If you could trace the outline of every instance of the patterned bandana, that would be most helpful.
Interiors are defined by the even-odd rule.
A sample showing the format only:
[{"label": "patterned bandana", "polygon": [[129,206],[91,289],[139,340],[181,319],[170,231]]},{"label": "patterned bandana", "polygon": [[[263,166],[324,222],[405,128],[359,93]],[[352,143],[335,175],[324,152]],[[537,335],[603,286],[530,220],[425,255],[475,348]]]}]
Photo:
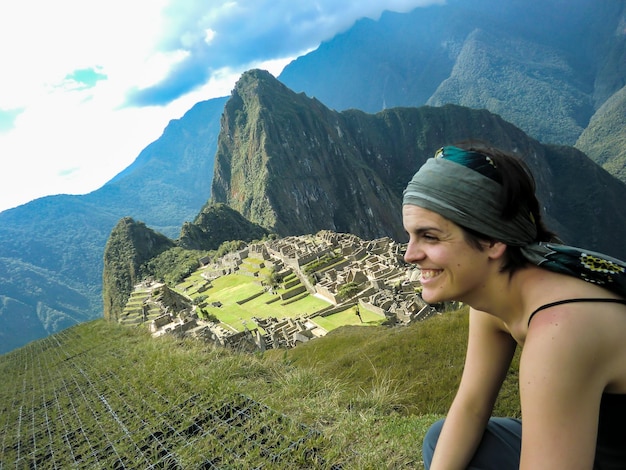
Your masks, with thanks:
[{"label": "patterned bandana", "polygon": [[501,192],[501,179],[492,160],[481,153],[450,146],[441,149],[421,167],[408,184],[403,194],[403,204],[416,205],[437,213],[460,226],[470,229],[511,246],[519,246],[523,255],[532,263],[548,270],[577,277],[581,279],[604,287],[621,296],[626,298],[626,263],[603,254],[557,243],[536,242],[537,230],[531,211],[522,210],[514,219],[506,220],[502,219]]},{"label": "patterned bandana", "polygon": [[543,242],[536,242],[522,248],[522,253],[531,263],[551,271],[573,276],[601,286],[621,296],[626,298],[626,262],[604,254],[566,245]]}]

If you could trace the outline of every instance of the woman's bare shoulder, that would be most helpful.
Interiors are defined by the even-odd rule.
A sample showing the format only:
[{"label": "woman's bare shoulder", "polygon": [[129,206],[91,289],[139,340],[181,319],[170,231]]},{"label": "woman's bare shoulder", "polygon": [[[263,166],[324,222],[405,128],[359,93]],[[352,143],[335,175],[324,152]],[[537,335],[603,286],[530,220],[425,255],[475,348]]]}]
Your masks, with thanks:
[{"label": "woman's bare shoulder", "polygon": [[557,302],[539,310],[530,321],[522,358],[523,363],[540,361],[540,365],[545,367],[552,366],[557,370],[571,366],[581,373],[586,369],[589,378],[596,377],[604,389],[619,393],[626,393],[626,370],[623,366],[626,361],[626,305],[618,302],[608,301],[604,298]]}]

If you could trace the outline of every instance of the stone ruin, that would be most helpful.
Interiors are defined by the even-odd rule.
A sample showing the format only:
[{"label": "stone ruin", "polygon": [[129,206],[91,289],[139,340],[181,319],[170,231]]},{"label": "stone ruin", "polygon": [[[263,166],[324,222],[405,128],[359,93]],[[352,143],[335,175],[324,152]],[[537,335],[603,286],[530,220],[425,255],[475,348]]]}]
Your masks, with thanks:
[{"label": "stone ruin", "polygon": [[[437,309],[423,301],[419,293],[419,269],[407,264],[403,260],[404,246],[386,237],[365,242],[355,235],[324,231],[315,235],[293,236],[252,244],[237,252],[227,254],[214,264],[204,258],[202,276],[207,282],[197,290],[207,290],[212,280],[231,273],[258,275],[239,269],[247,257],[263,260],[263,266],[272,266],[276,276],[283,279],[292,274],[296,275],[293,284],[302,286],[288,291],[288,295],[298,298],[303,295],[314,295],[328,302],[329,307],[297,318],[251,318],[255,325],[240,332],[229,330],[216,323],[198,319],[190,300],[186,305],[174,296],[161,294],[171,300],[158,317],[150,319],[150,330],[154,336],[173,334],[194,336],[223,346],[245,350],[264,350],[272,348],[288,348],[324,335],[326,331],[315,323],[315,316],[325,316],[356,305],[385,317],[385,324],[404,325],[424,320],[437,313]],[[356,286],[357,293],[346,299],[341,289],[347,284]],[[172,305],[172,298],[178,300],[180,311]],[[284,293],[280,301],[289,301]],[[265,285],[266,290],[271,291],[273,287]]]}]

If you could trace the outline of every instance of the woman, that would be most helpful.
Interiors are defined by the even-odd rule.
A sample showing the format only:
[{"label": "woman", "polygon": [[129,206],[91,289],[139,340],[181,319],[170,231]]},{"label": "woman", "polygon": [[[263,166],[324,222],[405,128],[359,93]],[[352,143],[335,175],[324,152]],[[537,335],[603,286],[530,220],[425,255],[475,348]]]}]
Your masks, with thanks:
[{"label": "woman", "polygon": [[[425,437],[423,451],[427,470],[474,468],[487,469],[626,469],[626,263],[600,254],[561,245],[543,225],[532,177],[522,162],[493,148],[444,147],[417,172],[404,192],[403,221],[410,238],[404,260],[420,267],[423,298],[430,303],[455,300],[469,304],[469,334],[465,365],[458,391],[445,420],[434,424]],[[517,346],[523,347],[520,359],[519,382],[523,422],[512,418],[491,418],[491,411]]]}]

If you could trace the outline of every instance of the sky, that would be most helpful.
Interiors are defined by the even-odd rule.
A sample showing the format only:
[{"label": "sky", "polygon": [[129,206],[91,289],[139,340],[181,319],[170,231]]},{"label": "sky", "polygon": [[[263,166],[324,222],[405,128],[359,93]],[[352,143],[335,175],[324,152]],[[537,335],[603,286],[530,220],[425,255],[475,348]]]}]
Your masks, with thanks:
[{"label": "sky", "polygon": [[404,12],[443,0],[24,0],[2,0],[0,6],[0,212],[43,196],[57,194],[85,194],[97,189],[133,162],[144,148],[159,137],[171,119],[178,119],[197,102],[229,95],[241,73],[252,68],[262,68],[277,76],[288,63],[349,28],[360,18],[378,19],[384,10]]}]

